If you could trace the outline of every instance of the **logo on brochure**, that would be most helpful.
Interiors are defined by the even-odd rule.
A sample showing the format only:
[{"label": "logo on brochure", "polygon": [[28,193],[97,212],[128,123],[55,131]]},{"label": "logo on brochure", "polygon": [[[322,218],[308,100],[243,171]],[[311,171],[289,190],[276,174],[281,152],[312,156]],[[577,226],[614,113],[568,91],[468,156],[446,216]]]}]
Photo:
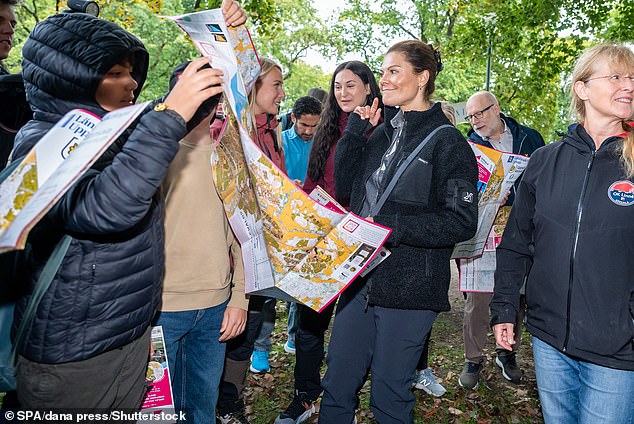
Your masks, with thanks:
[{"label": "logo on brochure", "polygon": [[612,202],[620,206],[631,206],[634,202],[634,184],[630,181],[624,180],[614,182],[609,188],[608,191],[608,196]]},{"label": "logo on brochure", "polygon": [[63,148],[61,154],[64,160],[65,159],[75,150],[75,149],[78,145],[78,139],[77,137],[73,137]]},{"label": "logo on brochure", "polygon": [[214,37],[215,41],[220,42],[227,42],[226,36],[225,35],[220,25],[211,23],[212,24],[206,24],[206,25],[208,29]]},{"label": "logo on brochure", "polygon": [[352,220],[348,220],[343,226],[344,229],[349,232],[352,233],[358,228],[359,224]]}]

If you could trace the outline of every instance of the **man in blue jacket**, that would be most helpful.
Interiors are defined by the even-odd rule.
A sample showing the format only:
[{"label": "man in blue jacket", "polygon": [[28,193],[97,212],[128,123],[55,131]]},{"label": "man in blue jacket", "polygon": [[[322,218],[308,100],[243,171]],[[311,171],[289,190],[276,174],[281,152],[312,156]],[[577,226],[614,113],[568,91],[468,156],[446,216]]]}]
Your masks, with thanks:
[{"label": "man in blue jacket", "polygon": [[[486,90],[473,94],[468,100],[466,106],[467,117],[472,127],[468,134],[469,141],[487,147],[506,152],[530,156],[537,148],[544,146],[544,141],[541,135],[535,130],[520,124],[515,120],[502,114],[499,103],[494,95]],[[489,306],[493,293],[468,292],[466,298],[463,326],[464,352],[466,363],[459,377],[460,386],[470,389],[475,389],[478,384],[480,372],[484,364],[485,357],[483,351],[489,330]],[[501,369],[504,378],[516,384],[520,382],[521,372],[516,361],[515,354],[519,346],[519,337],[512,353],[503,349],[497,349],[496,365]],[[515,196],[515,187],[513,187],[508,196],[505,206],[512,206]],[[520,333],[523,313],[518,316],[516,335]]]}]

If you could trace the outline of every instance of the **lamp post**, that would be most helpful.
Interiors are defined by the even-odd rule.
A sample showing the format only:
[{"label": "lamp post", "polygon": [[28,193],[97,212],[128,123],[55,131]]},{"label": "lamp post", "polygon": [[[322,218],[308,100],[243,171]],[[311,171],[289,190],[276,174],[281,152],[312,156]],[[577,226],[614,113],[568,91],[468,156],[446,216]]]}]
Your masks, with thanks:
[{"label": "lamp post", "polygon": [[485,89],[486,91],[490,91],[490,82],[491,66],[492,44],[492,39],[490,33],[488,38],[487,59],[487,65],[486,74]]},{"label": "lamp post", "polygon": [[487,56],[487,64],[485,86],[485,91],[490,91],[491,65],[492,50],[493,40],[493,34],[497,19],[495,12],[492,12],[485,15],[484,18],[487,30],[488,37]]}]

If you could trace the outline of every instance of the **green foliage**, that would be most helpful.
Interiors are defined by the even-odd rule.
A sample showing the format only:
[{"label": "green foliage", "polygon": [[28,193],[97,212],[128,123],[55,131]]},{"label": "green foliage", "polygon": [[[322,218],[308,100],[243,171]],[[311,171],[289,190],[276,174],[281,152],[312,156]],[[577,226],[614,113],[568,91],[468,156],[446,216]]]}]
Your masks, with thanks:
[{"label": "green foliage", "polygon": [[562,87],[577,56],[590,42],[613,41],[631,41],[634,28],[634,3],[615,0],[601,1],[597,0],[553,2],[549,0],[349,0],[347,8],[340,14],[337,28],[348,46],[364,55],[366,62],[374,67],[380,66],[381,56],[393,42],[405,38],[417,38],[429,43],[442,52],[445,70],[438,76],[436,98],[455,102],[464,101],[474,92],[485,88],[487,52],[490,43],[492,47],[491,91],[499,98],[503,111],[541,132],[547,140],[555,140],[555,131],[564,129],[569,119],[567,102]]},{"label": "green foliage", "polygon": [[[313,85],[328,88],[329,79],[320,68],[307,62],[306,55],[310,48],[326,57],[342,59],[349,53],[359,53],[372,69],[378,69],[389,44],[404,38],[418,38],[428,42],[441,51],[446,69],[438,75],[435,98],[456,102],[464,101],[474,92],[485,88],[487,49],[492,44],[491,90],[499,98],[503,111],[540,131],[547,140],[553,140],[555,131],[564,129],[570,120],[565,84],[575,59],[587,45],[603,41],[631,42],[634,31],[634,2],[619,0],[564,0],[557,2],[549,0],[349,0],[342,2],[343,11],[324,22],[318,18],[312,0],[241,0],[249,16],[249,26],[260,55],[271,57],[281,64],[285,74],[286,110]],[[168,78],[174,66],[198,54],[175,24],[158,19],[158,15],[176,15],[219,6],[222,0],[99,0],[103,18],[116,22],[143,40],[150,53],[151,60],[149,76],[142,95],[143,100],[158,97],[166,90]],[[15,36],[15,47],[6,62],[12,72],[19,72],[21,47],[33,25],[56,11],[56,4],[49,0],[24,0],[17,12],[20,21]],[[59,2],[59,9],[65,9],[65,2]]]},{"label": "green foliage", "polygon": [[284,80],[284,89],[286,96],[282,105],[281,110],[290,111],[293,105],[298,98],[306,95],[309,89],[317,87],[328,91],[330,83],[330,75],[326,75],[319,67],[309,65],[299,59],[293,66],[293,71],[290,77]]},{"label": "green foliage", "polygon": [[305,56],[310,48],[320,51],[325,56],[340,55],[345,51],[345,47],[339,38],[333,35],[329,27],[316,17],[317,13],[308,0],[277,0],[276,6],[283,24],[279,31],[269,34],[257,25],[252,32],[253,37],[260,56],[272,58],[281,65],[284,71],[284,89],[287,95],[282,105],[282,110],[290,110],[296,99],[305,95],[310,88],[317,87],[327,89],[329,85],[329,77],[317,66],[312,66],[306,62]]}]

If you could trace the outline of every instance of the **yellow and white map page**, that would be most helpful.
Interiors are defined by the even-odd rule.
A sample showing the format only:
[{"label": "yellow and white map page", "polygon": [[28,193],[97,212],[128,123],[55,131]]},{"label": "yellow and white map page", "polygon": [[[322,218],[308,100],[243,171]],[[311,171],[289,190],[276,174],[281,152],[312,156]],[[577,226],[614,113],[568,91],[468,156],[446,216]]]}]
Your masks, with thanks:
[{"label": "yellow and white map page", "polygon": [[245,288],[247,292],[251,292],[274,286],[275,282],[271,262],[268,255],[262,222],[262,217],[255,192],[255,188],[244,155],[238,127],[234,116],[230,114],[225,121],[225,128],[213,154],[211,160],[212,171],[216,189],[223,203],[227,217],[236,237],[241,244],[245,276]]},{"label": "yellow and white map page", "polygon": [[320,311],[336,298],[340,292],[357,277],[376,255],[390,233],[390,229],[363,219],[351,213],[344,213],[315,201],[299,188],[261,152],[254,143],[243,145],[246,160],[255,182],[255,191],[262,216],[264,235],[269,258],[272,264],[276,287],[312,309]]},{"label": "yellow and white map page", "polygon": [[248,103],[248,94],[260,73],[261,67],[249,33],[244,25],[237,27],[228,27],[222,15],[221,9],[213,9],[184,15],[165,18],[173,21],[187,33],[194,44],[203,55],[210,57],[210,66],[223,70],[224,76],[224,94],[234,113],[238,118],[241,125],[251,131],[254,125],[252,121],[253,115],[249,112]]},{"label": "yellow and white map page", "polygon": [[[231,109],[228,117],[229,121],[212,157],[212,163],[217,190],[223,200],[229,221],[242,247],[245,270],[245,291],[291,300],[297,299],[317,310],[321,309],[361,272],[390,233],[389,229],[356,218],[364,223],[348,224],[347,231],[337,227],[340,223],[352,222],[350,215],[329,209],[312,200],[280,171],[256,146],[250,137],[253,127],[252,115],[248,105],[246,88],[252,85],[260,70],[252,40],[244,26],[228,29],[218,9],[172,18],[191,38],[202,53],[211,57],[211,65],[222,69],[224,73],[223,89]],[[361,265],[352,267],[355,271],[341,272],[338,267],[356,254],[362,243],[372,247],[366,261],[355,260]]]},{"label": "yellow and white map page", "polygon": [[457,244],[453,251],[452,258],[473,258],[481,255],[483,251],[498,211],[508,192],[527,166],[529,158],[523,155],[502,152],[494,149],[482,146],[469,142],[478,162],[479,173],[478,190],[478,226],[475,236],[469,240]]},{"label": "yellow and white map page", "polygon": [[0,252],[23,248],[29,231],[63,195],[66,191],[99,157],[118,136],[133,122],[148,104],[144,103],[107,113],[102,120],[86,111],[76,109],[69,112],[33,147],[16,168],[0,185]]}]

